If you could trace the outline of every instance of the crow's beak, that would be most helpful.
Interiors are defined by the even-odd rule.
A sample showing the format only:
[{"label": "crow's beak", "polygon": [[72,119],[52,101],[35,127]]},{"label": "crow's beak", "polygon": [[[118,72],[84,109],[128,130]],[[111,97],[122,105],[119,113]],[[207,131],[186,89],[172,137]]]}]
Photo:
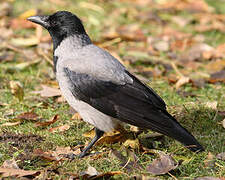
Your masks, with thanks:
[{"label": "crow's beak", "polygon": [[32,16],[26,19],[37,24],[39,24],[44,27],[47,28],[51,25],[48,23],[48,20],[49,16]]}]

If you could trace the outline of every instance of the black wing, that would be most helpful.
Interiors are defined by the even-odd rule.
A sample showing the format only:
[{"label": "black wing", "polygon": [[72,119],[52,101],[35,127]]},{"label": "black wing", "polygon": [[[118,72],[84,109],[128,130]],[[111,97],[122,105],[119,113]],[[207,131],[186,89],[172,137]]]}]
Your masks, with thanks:
[{"label": "black wing", "polygon": [[166,110],[166,106],[163,100],[151,89],[142,83],[135,77],[128,72],[126,72],[133,80],[132,84],[126,83],[128,84],[120,85],[116,84],[110,81],[103,81],[96,78],[87,74],[78,73],[71,71],[67,68],[64,69],[69,79],[71,87],[71,91],[75,97],[87,103],[105,114],[109,115],[122,121],[139,127],[152,129],[153,130],[172,137],[186,145],[190,145],[194,144],[198,147],[197,151],[201,146],[189,132],[181,126],[179,124]]}]

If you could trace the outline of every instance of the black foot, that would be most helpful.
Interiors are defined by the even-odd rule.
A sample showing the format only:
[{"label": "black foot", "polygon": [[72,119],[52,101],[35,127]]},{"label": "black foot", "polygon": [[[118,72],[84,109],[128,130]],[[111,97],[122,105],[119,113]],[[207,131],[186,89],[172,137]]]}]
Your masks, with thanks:
[{"label": "black foot", "polygon": [[95,128],[95,136],[87,146],[87,147],[84,148],[82,152],[77,156],[80,158],[82,158],[87,155],[87,153],[89,150],[98,140],[99,139],[103,136],[104,132],[100,130],[97,128]]}]

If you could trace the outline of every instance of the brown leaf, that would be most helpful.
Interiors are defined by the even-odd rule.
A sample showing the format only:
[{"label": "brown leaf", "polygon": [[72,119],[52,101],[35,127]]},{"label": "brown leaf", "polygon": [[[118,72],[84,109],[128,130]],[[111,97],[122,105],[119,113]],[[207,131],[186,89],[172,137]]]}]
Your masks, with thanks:
[{"label": "brown leaf", "polygon": [[34,149],[33,153],[35,156],[42,157],[44,159],[52,161],[59,161],[61,158],[53,156],[50,152],[45,152],[41,149]]},{"label": "brown leaf", "polygon": [[151,164],[147,166],[147,171],[152,174],[157,175],[165,174],[174,169],[177,168],[178,165],[173,158],[169,155],[163,154],[165,153],[160,152],[159,155],[160,157],[159,158],[154,160]]},{"label": "brown leaf", "polygon": [[15,118],[17,119],[26,120],[37,121],[38,117],[38,115],[37,114],[33,112],[33,110],[29,112],[25,112],[20,114]]},{"label": "brown leaf", "polygon": [[219,60],[212,61],[210,62],[205,66],[208,71],[211,72],[215,72],[220,71],[224,69],[225,69],[225,60],[217,59]]},{"label": "brown leaf", "polygon": [[225,26],[223,22],[218,21],[214,21],[210,24],[200,24],[195,26],[195,30],[198,32],[202,32],[200,33],[204,32],[209,31],[214,31],[216,30],[224,33],[225,32],[224,28],[225,30]]},{"label": "brown leaf", "polygon": [[26,176],[35,175],[41,171],[24,170],[20,169],[6,168],[0,168],[0,171],[1,177],[12,177],[10,176],[22,177]]},{"label": "brown leaf", "polygon": [[204,52],[209,52],[214,50],[215,49],[207,44],[203,43],[201,43],[193,45],[190,49],[182,54],[181,55],[179,59],[182,61],[192,61],[201,60],[202,57]]},{"label": "brown leaf", "polygon": [[210,168],[214,168],[215,166],[215,156],[210,152],[209,152],[205,160],[204,161],[205,167]]},{"label": "brown leaf", "polygon": [[27,19],[21,19],[15,18],[17,19],[12,19],[10,22],[10,27],[15,30],[22,29],[35,28],[36,26],[35,24],[30,22],[30,21],[25,20]]},{"label": "brown leaf", "polygon": [[72,151],[70,147],[57,147],[55,151],[51,151],[45,152],[41,149],[35,149],[33,152],[34,155],[37,156],[38,156],[51,161],[56,161],[65,160],[66,157],[72,155],[70,154],[77,155],[81,153],[81,152],[80,148],[78,148],[74,151],[73,149]]},{"label": "brown leaf", "polygon": [[4,168],[10,168],[15,169],[19,169],[19,168],[15,160],[16,159],[11,159],[13,160],[8,160],[4,161],[1,167]]},{"label": "brown leaf", "polygon": [[58,89],[46,86],[47,85],[41,85],[42,89],[41,91],[33,91],[33,93],[38,94],[42,95],[40,96],[43,97],[50,97],[61,96],[61,91]]},{"label": "brown leaf", "polygon": [[194,44],[195,43],[194,39],[192,39],[188,37],[188,38],[177,39],[172,41],[170,45],[172,47],[170,47],[172,51],[176,51],[180,50],[178,51],[183,51],[187,48],[188,48]]},{"label": "brown leaf", "polygon": [[39,127],[42,126],[40,127],[48,126],[54,123],[59,119],[59,115],[56,115],[52,117],[51,120],[44,122],[39,122],[35,123],[36,128],[37,127]]},{"label": "brown leaf", "polygon": [[159,3],[158,8],[163,9],[173,9],[181,11],[186,10],[190,11],[191,12],[210,12],[214,9],[208,5],[204,0],[200,0],[196,1],[194,0],[182,1],[178,0],[174,0],[172,1],[162,1],[166,3],[160,4]]},{"label": "brown leaf", "polygon": [[67,130],[71,127],[68,125],[63,125],[61,126],[60,126],[52,128],[49,129],[49,132],[53,133],[58,132],[62,132]]},{"label": "brown leaf", "polygon": [[190,82],[190,78],[189,77],[181,76],[177,82],[176,81],[175,87],[177,91],[181,86],[182,86]]},{"label": "brown leaf", "polygon": [[0,125],[1,127],[6,126],[6,127],[9,126],[13,126],[17,125],[21,123],[21,121],[16,121],[18,122],[8,122]]},{"label": "brown leaf", "polygon": [[144,34],[141,29],[140,30],[136,24],[130,24],[132,25],[122,26],[120,27],[116,30],[120,37],[125,40],[134,41],[144,41],[146,40],[146,36],[145,38]]},{"label": "brown leaf", "polygon": [[220,44],[219,47],[218,45],[215,51],[215,57],[218,58],[225,58],[225,42],[224,44]]},{"label": "brown leaf", "polygon": [[224,152],[217,154],[216,157],[218,159],[225,161],[225,152]]},{"label": "brown leaf", "polygon": [[221,82],[225,83],[225,70],[221,70],[221,71],[216,72],[210,75],[209,83],[210,82],[211,83]]}]

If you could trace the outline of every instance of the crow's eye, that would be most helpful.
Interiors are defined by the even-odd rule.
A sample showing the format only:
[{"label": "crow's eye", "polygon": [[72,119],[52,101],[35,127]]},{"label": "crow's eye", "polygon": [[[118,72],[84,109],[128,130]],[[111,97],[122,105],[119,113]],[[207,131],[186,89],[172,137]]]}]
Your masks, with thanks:
[{"label": "crow's eye", "polygon": [[57,25],[57,22],[55,21],[51,21],[51,25],[52,27]]}]

